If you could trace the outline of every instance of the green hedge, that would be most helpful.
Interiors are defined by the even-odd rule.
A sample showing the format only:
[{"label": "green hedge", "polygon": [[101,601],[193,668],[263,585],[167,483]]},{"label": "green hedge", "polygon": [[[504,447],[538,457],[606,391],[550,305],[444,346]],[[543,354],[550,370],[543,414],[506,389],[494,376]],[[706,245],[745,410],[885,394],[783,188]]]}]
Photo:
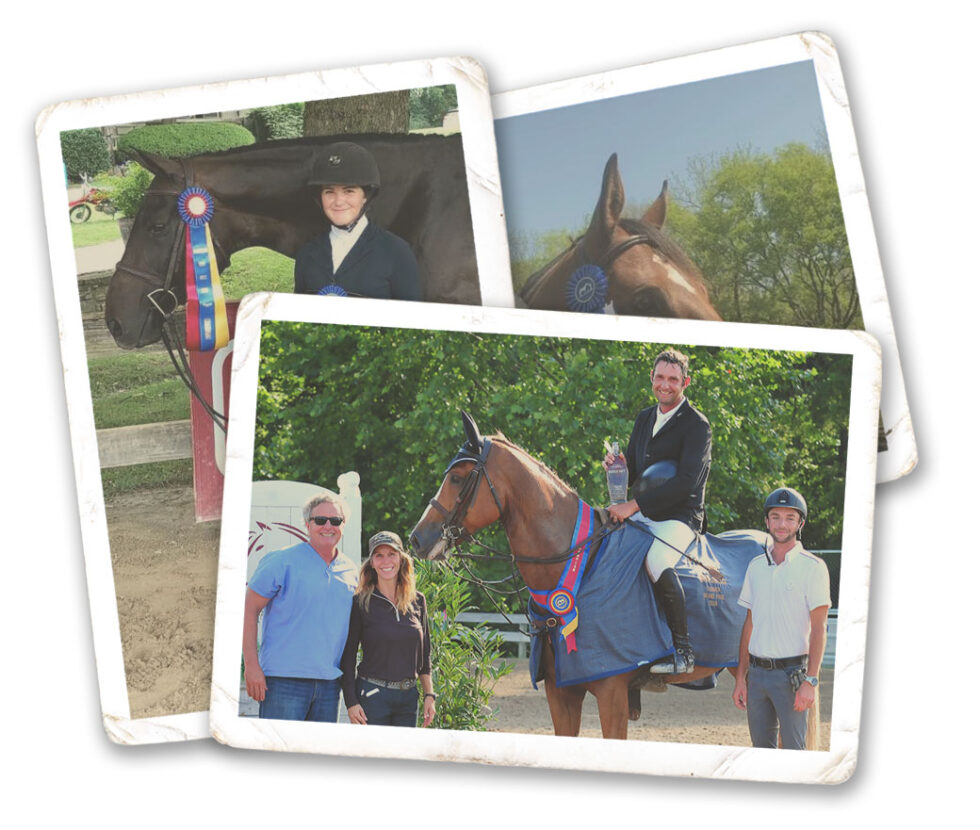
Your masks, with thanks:
[{"label": "green hedge", "polygon": [[110,169],[112,165],[108,147],[99,129],[94,128],[63,131],[60,135],[63,160],[70,178],[79,181],[83,173],[90,177]]},{"label": "green hedge", "polygon": [[298,138],[303,136],[303,121],[304,103],[293,103],[257,108],[249,116],[249,126],[259,141]]},{"label": "green hedge", "polygon": [[151,125],[136,128],[119,137],[118,154],[121,159],[129,159],[131,149],[171,158],[177,158],[224,150],[256,143],[251,132],[239,125],[225,122],[200,122]]}]

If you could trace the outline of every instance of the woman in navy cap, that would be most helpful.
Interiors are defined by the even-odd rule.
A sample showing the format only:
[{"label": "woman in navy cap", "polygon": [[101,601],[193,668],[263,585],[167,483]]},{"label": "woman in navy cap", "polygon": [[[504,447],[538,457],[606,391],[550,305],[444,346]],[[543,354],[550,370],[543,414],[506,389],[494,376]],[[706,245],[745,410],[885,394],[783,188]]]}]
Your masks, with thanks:
[{"label": "woman in navy cap", "polygon": [[[369,556],[362,566],[351,610],[348,638],[341,661],[343,694],[351,723],[416,727],[418,718],[419,683],[423,693],[423,727],[431,724],[436,714],[436,695],[433,690],[431,670],[430,639],[425,598],[416,590],[413,560],[404,550],[400,537],[393,532],[381,531],[369,539]],[[362,659],[355,669],[359,645],[362,650]]]},{"label": "woman in navy cap", "polygon": [[346,295],[409,300],[422,299],[418,265],[410,248],[404,240],[369,221],[366,215],[367,206],[380,190],[381,182],[379,169],[373,155],[362,146],[352,142],[337,142],[327,146],[315,163],[308,185],[330,224],[330,229],[300,248],[295,258],[294,279],[296,293]]}]

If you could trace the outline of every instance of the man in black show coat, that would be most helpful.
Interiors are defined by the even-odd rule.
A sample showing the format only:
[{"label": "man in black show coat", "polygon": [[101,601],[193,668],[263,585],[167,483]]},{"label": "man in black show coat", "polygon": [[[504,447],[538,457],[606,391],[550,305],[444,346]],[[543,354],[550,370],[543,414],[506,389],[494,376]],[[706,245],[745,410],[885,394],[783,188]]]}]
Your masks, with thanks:
[{"label": "man in black show coat", "polygon": [[[615,522],[629,518],[650,525],[655,523],[656,538],[647,554],[646,568],[673,637],[675,652],[673,662],[655,664],[650,671],[658,673],[687,673],[693,671],[695,661],[688,636],[684,590],[674,567],[704,525],[704,495],[711,459],[711,428],[707,418],[686,399],[684,392],[691,382],[687,356],[669,348],[657,356],[650,380],[658,405],[643,410],[637,416],[625,455],[632,498],[623,504],[612,505],[608,511]],[[649,468],[662,459],[676,462],[676,473],[665,480]],[[603,462],[608,467],[614,459],[610,453]]]}]

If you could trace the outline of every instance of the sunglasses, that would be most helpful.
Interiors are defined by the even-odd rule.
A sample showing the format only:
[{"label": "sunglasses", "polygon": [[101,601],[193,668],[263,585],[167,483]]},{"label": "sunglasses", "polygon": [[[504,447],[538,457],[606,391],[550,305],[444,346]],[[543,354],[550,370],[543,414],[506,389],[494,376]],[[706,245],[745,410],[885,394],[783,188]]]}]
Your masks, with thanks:
[{"label": "sunglasses", "polygon": [[344,518],[338,517],[315,516],[310,518],[312,522],[319,526],[324,526],[327,522],[336,527],[342,525],[344,522]]}]

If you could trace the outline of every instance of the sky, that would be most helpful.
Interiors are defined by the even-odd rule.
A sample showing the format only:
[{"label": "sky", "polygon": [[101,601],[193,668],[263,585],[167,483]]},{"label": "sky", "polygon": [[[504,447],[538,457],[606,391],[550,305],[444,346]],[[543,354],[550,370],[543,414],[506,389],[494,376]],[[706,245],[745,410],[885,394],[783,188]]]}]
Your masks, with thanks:
[{"label": "sky", "polygon": [[591,214],[598,199],[604,167],[611,153],[617,153],[628,205],[641,204],[645,207],[657,197],[664,179],[668,179],[673,193],[684,183],[690,161],[699,157],[718,157],[738,149],[769,151],[793,141],[816,147],[825,147],[826,135],[813,62],[801,62],[495,120],[495,128],[508,231],[512,239],[519,233],[535,233],[562,228],[574,231]]}]

